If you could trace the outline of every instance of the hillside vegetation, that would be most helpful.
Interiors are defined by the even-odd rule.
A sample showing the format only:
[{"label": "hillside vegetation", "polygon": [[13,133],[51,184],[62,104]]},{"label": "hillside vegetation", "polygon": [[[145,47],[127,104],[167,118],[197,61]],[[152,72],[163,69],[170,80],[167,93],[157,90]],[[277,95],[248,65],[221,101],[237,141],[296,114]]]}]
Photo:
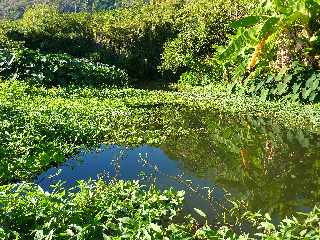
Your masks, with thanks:
[{"label": "hillside vegetation", "polygon": [[319,24],[320,9],[318,0],[305,0],[281,2],[268,0],[258,3],[251,1],[182,1],[165,1],[161,3],[137,4],[108,11],[69,13],[62,13],[56,8],[44,4],[28,9],[20,19],[15,21],[3,21],[0,41],[3,47],[15,47],[19,46],[35,50],[40,50],[42,54],[55,53],[65,53],[75,57],[87,58],[91,61],[114,65],[125,70],[135,82],[158,80],[166,81],[179,79],[180,82],[195,85],[201,85],[226,81],[235,85],[234,91],[261,96],[262,99],[278,99],[282,97],[309,102],[319,101],[319,81]]}]

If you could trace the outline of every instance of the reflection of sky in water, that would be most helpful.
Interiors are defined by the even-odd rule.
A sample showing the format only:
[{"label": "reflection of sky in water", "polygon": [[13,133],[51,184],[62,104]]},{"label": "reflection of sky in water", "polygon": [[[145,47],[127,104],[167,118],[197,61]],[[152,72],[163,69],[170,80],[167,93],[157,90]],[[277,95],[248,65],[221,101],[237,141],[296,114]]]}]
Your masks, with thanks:
[{"label": "reflection of sky in water", "polygon": [[[141,182],[147,186],[155,179],[155,184],[161,189],[172,188],[186,191],[184,213],[194,213],[193,208],[199,208],[205,211],[212,220],[222,211],[221,205],[226,205],[224,197],[224,189],[231,193],[231,200],[244,200],[251,211],[268,211],[276,223],[281,218],[291,215],[297,211],[308,211],[319,202],[320,150],[320,135],[305,133],[300,130],[291,130],[283,128],[272,122],[261,119],[232,119],[208,114],[206,118],[201,118],[201,114],[196,114],[189,119],[188,126],[205,126],[205,131],[192,131],[185,135],[168,138],[161,144],[161,148],[144,145],[137,147],[128,148],[115,145],[105,146],[98,152],[83,152],[68,161],[60,167],[61,173],[49,179],[46,177],[57,174],[58,168],[52,168],[39,176],[36,180],[45,190],[49,190],[49,185],[60,180],[66,181],[66,187],[72,187],[78,179],[96,179],[100,176],[107,176],[127,180],[138,180],[145,179]],[[208,189],[204,188],[214,188],[212,201],[207,201]],[[147,159],[148,164],[144,164],[140,157]],[[153,166],[158,166],[159,171],[155,171]],[[203,123],[199,123],[198,119],[205,119]],[[201,190],[194,191],[194,187]],[[146,173],[143,177],[141,172]]]},{"label": "reflection of sky in water", "polygon": [[[223,190],[214,185],[212,182],[192,176],[188,173],[185,173],[182,169],[179,161],[171,160],[161,149],[145,145],[135,148],[128,148],[115,145],[111,145],[102,147],[101,151],[93,151],[88,153],[82,152],[75,158],[70,159],[64,164],[58,168],[51,168],[46,172],[37,177],[36,182],[44,189],[50,191],[50,185],[60,180],[65,181],[65,188],[71,187],[79,180],[97,179],[99,176],[108,177],[115,177],[119,179],[130,180],[141,180],[141,183],[147,185],[154,181],[157,187],[163,190],[172,187],[177,190],[184,190],[186,193],[185,199],[184,214],[189,213],[194,214],[193,208],[198,208],[203,210],[209,215],[209,220],[213,221],[217,214],[216,210],[221,211],[221,207],[219,207],[223,200]],[[208,191],[207,187],[214,188],[214,202],[207,199]],[[154,170],[156,166],[159,170]]]}]

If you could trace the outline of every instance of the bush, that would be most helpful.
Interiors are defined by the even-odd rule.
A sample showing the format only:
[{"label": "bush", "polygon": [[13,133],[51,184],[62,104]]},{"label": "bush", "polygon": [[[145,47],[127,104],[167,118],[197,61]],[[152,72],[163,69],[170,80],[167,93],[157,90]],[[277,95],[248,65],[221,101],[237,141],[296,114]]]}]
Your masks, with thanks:
[{"label": "bush", "polygon": [[0,20],[0,48],[9,47],[7,48],[13,47],[17,47],[21,44],[20,43],[13,40],[8,36],[8,32],[12,31],[12,29],[15,29],[16,23],[17,22],[12,21]]},{"label": "bush", "polygon": [[37,5],[28,9],[27,9],[22,18],[16,21],[16,27],[7,33],[7,34],[12,40],[24,42],[25,47],[33,49],[39,49],[42,51],[58,53],[67,53],[79,57],[84,57],[88,55],[88,53],[96,51],[96,47],[90,23],[90,16],[86,13],[71,13],[61,14],[56,8],[45,5]]},{"label": "bush", "polygon": [[176,28],[180,30],[180,32],[177,37],[166,42],[162,57],[163,61],[160,67],[161,70],[168,70],[179,73],[191,70],[195,73],[198,72],[201,74],[207,73],[214,79],[220,79],[222,76],[221,71],[211,66],[216,64],[212,61],[212,57],[215,52],[214,45],[225,44],[228,39],[228,35],[233,33],[233,29],[228,25],[234,20],[244,15],[251,4],[244,4],[240,1],[224,1],[202,0],[200,1],[191,1],[184,6],[177,15]]},{"label": "bush", "polygon": [[27,49],[15,49],[11,50],[3,49],[0,52],[0,75],[9,78],[17,78],[23,80],[27,80],[33,83],[52,86],[63,85],[95,85],[118,86],[126,86],[128,83],[128,77],[125,72],[114,67],[99,63],[93,63],[85,59],[78,59],[66,54],[42,54],[38,51]]},{"label": "bush", "polygon": [[20,20],[15,21],[15,26],[6,32],[6,36],[10,39],[24,44],[25,47],[35,50],[39,49],[43,52],[60,53],[67,53],[73,56],[89,58],[93,61],[116,65],[127,70],[130,76],[135,79],[157,79],[163,77],[174,78],[184,72],[191,70],[195,72],[206,72],[211,77],[217,79],[221,78],[221,72],[212,67],[215,63],[212,59],[215,44],[225,44],[228,35],[234,31],[229,27],[229,23],[243,15],[251,5],[240,0],[235,2],[230,0],[224,1],[205,0],[197,1],[168,1],[154,2],[147,4],[136,4],[107,11],[101,11],[90,14],[85,12],[75,13],[61,13],[55,8],[45,5],[39,5],[28,9]]},{"label": "bush", "polygon": [[16,27],[6,33],[9,38],[14,41],[23,42],[25,47],[36,50],[39,49],[44,52],[59,53],[66,53],[78,57],[85,57],[97,61],[110,64],[112,62],[121,68],[125,68],[133,78],[153,78],[158,77],[157,65],[159,64],[163,45],[166,40],[174,35],[172,27],[175,18],[174,16],[180,4],[167,1],[160,4],[135,4],[129,7],[125,7],[107,11],[101,11],[91,14],[83,12],[77,13],[61,13],[55,8],[45,5],[38,5],[27,10],[21,19],[16,21]]},{"label": "bush", "polygon": [[93,17],[93,27],[96,41],[101,45],[105,52],[100,55],[103,61],[108,61],[109,58],[113,59],[123,68],[127,69],[130,76],[142,79],[159,78],[157,67],[160,63],[164,43],[170,38],[176,35],[176,31],[173,27],[178,9],[182,7],[182,4],[171,1],[164,1],[163,3],[142,5],[136,5],[129,8],[124,8],[116,9],[111,11],[95,13]]}]

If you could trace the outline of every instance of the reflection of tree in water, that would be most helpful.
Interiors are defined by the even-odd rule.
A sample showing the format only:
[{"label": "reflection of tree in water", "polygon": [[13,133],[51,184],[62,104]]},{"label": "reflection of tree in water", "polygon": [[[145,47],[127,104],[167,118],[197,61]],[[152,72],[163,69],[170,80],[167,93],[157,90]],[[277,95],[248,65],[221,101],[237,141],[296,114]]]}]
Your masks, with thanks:
[{"label": "reflection of tree in water", "polygon": [[319,202],[320,195],[319,191],[320,187],[320,136],[304,132],[300,130],[288,130],[269,120],[250,117],[228,116],[202,111],[185,115],[186,120],[182,123],[186,129],[193,126],[194,121],[198,127],[200,122],[204,130],[200,131],[190,131],[188,135],[168,139],[161,147],[172,159],[179,159],[184,168],[200,177],[212,180],[229,191],[238,199],[243,199],[247,201],[251,210],[261,209],[272,213],[277,213],[281,216],[290,215],[304,207],[312,207]]}]

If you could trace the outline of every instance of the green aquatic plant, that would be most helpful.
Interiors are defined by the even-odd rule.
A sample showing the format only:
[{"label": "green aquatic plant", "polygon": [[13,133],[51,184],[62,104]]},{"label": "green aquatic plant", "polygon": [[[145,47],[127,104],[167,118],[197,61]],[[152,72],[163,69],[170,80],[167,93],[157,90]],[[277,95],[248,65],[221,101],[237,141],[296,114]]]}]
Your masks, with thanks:
[{"label": "green aquatic plant", "polygon": [[106,183],[101,180],[94,182],[88,182],[80,181],[74,189],[66,191],[58,188],[54,188],[52,193],[45,192],[38,186],[26,183],[0,186],[0,238],[3,239],[147,239],[161,239],[163,235],[165,227],[162,223],[173,218],[182,202],[184,193],[167,190],[161,192],[152,187],[148,188],[140,186],[138,182],[127,182],[121,181]]},{"label": "green aquatic plant", "polygon": [[[249,219],[258,226],[255,238],[244,233],[236,234],[229,228],[225,226],[215,229],[206,224],[202,226],[198,225],[196,221],[190,217],[179,223],[171,223],[182,205],[184,193],[167,190],[160,192],[154,187],[146,188],[137,182],[125,181],[112,181],[108,184],[101,180],[88,182],[80,181],[73,189],[65,190],[58,184],[54,186],[51,193],[43,191],[39,186],[28,183],[24,183],[0,186],[0,237],[5,240],[14,239],[46,239],[50,240],[57,239],[111,239],[115,240],[126,239],[135,239],[156,240],[160,239],[193,240],[206,240],[210,239],[227,240],[252,240],[259,236],[262,240],[299,239],[318,239],[320,235],[319,221],[320,213],[318,208],[298,218],[293,217],[282,220],[279,226],[272,224],[269,214],[264,215],[247,212],[243,217]],[[207,217],[201,210],[196,210],[203,218]]]},{"label": "green aquatic plant", "polygon": [[318,239],[320,235],[320,209],[316,206],[308,213],[298,213],[296,217],[287,217],[281,221],[278,226],[272,223],[270,215],[268,214],[263,215],[259,213],[246,212],[243,217],[248,219],[256,225],[259,232],[254,235],[264,240],[271,240],[286,239],[291,240],[295,239],[308,240]]}]

